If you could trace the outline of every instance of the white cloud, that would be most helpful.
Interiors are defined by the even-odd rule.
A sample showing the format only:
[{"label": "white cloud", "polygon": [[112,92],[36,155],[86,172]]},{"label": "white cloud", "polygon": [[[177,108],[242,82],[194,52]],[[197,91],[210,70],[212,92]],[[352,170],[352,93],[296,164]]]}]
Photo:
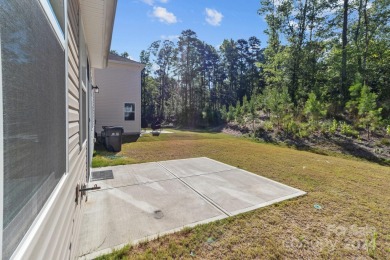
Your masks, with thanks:
[{"label": "white cloud", "polygon": [[143,3],[150,5],[151,7],[154,3],[154,0],[142,0],[142,2],[145,2]]},{"label": "white cloud", "polygon": [[161,35],[161,39],[166,40],[175,41],[179,39],[179,35]]},{"label": "white cloud", "polygon": [[178,22],[176,16],[172,13],[166,10],[168,9],[161,7],[153,7],[153,16],[159,19],[160,22],[164,22],[170,24]]},{"label": "white cloud", "polygon": [[214,9],[207,8],[205,9],[206,15],[206,22],[213,26],[219,26],[221,23],[223,17],[222,13],[221,13]]},{"label": "white cloud", "polygon": [[[148,5],[153,6],[154,6],[155,0],[140,0],[143,2]],[[163,4],[168,3],[169,0],[159,0],[160,3],[165,3]]]}]

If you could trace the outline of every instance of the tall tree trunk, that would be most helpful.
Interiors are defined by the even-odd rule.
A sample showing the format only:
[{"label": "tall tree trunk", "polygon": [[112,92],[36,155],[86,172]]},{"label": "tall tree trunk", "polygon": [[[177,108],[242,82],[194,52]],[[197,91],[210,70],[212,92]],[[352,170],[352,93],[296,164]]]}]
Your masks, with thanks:
[{"label": "tall tree trunk", "polygon": [[349,5],[348,0],[344,0],[343,11],[343,19],[342,40],[342,51],[341,82],[341,95],[344,102],[347,98],[348,94],[347,79],[347,48],[346,50],[347,44],[347,40],[348,20],[348,9]]},{"label": "tall tree trunk", "polygon": [[296,51],[294,55],[294,64],[292,76],[292,93],[290,94],[292,99],[294,103],[297,103],[297,96],[296,98],[298,87],[299,81],[300,67],[302,52],[302,47],[305,36],[306,23],[306,19],[308,2],[309,1],[305,0],[304,6],[302,12],[302,16],[299,24],[298,43],[296,47]]},{"label": "tall tree trunk", "polygon": [[363,76],[364,72],[363,73],[362,62],[362,57],[360,49],[360,44],[359,40],[361,28],[361,20],[362,12],[363,0],[359,0],[358,15],[358,20],[356,29],[355,34],[355,41],[357,56],[358,69],[359,73]]},{"label": "tall tree trunk", "polygon": [[365,48],[363,56],[363,63],[362,67],[363,75],[363,84],[367,84],[366,79],[366,65],[368,53],[369,41],[369,24],[367,10],[367,0],[365,0],[363,11],[364,11],[365,35]]}]

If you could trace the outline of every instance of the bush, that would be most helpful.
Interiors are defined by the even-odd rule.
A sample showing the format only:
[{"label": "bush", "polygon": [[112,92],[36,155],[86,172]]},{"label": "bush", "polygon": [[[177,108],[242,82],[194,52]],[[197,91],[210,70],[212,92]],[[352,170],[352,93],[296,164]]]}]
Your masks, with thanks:
[{"label": "bush", "polygon": [[387,125],[386,132],[386,134],[390,136],[390,125]]},{"label": "bush", "polygon": [[321,133],[321,134],[326,135],[330,132],[330,130],[332,127],[332,123],[329,121],[323,121],[325,122],[321,122],[319,125],[319,129]]},{"label": "bush", "polygon": [[265,121],[263,126],[264,130],[268,131],[272,131],[273,129],[273,123],[270,121]]},{"label": "bush", "polygon": [[229,109],[227,113],[227,121],[229,122],[234,120],[235,116],[235,110],[233,106],[231,105],[230,104]]},{"label": "bush", "polygon": [[336,119],[333,119],[332,124],[329,129],[329,132],[333,135],[334,135],[338,128],[338,123]]},{"label": "bush", "polygon": [[310,132],[305,128],[303,127],[299,129],[297,136],[300,138],[305,138],[310,136]]},{"label": "bush", "polygon": [[341,134],[348,136],[357,138],[359,136],[359,132],[353,129],[351,125],[349,125],[345,122],[343,122],[340,124],[341,128],[340,130]]},{"label": "bush", "polygon": [[308,116],[312,121],[316,122],[325,116],[327,112],[327,107],[324,103],[317,99],[317,97],[314,92],[311,92],[305,104],[304,112],[306,116]]},{"label": "bush", "polygon": [[296,122],[292,117],[291,119],[284,122],[284,126],[286,133],[287,134],[291,134],[295,136],[299,133],[299,131],[300,127],[298,122]]}]

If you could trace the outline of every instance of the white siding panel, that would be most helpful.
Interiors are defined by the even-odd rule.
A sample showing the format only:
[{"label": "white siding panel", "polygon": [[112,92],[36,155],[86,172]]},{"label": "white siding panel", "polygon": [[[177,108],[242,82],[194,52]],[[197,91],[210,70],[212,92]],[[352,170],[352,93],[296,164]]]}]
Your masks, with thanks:
[{"label": "white siding panel", "polygon": [[70,94],[71,94],[78,99],[79,98],[79,94],[78,87],[76,87],[75,83],[69,79],[68,82],[68,89]]},{"label": "white siding panel", "polygon": [[73,109],[69,108],[69,112],[68,110],[69,117],[68,117],[70,122],[78,121],[79,119],[79,114],[78,110]]},{"label": "white siding panel", "polygon": [[77,111],[79,107],[79,103],[78,99],[76,99],[73,95],[69,94],[68,95],[68,103],[69,107],[73,109],[77,109]]},{"label": "white siding panel", "polygon": [[74,135],[79,132],[79,125],[78,121],[76,122],[69,123],[69,135],[70,137]]},{"label": "white siding panel", "polygon": [[78,143],[79,143],[79,134],[77,133],[75,134],[69,138],[69,151],[73,150]]}]

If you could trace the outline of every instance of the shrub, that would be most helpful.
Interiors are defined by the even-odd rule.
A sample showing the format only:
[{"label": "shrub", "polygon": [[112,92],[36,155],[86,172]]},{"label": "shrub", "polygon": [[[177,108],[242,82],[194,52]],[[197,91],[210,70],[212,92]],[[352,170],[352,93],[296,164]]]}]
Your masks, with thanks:
[{"label": "shrub", "polygon": [[265,121],[263,126],[264,130],[268,131],[272,131],[273,129],[273,123],[270,121]]},{"label": "shrub", "polygon": [[349,125],[345,122],[342,122],[340,126],[341,126],[340,132],[344,135],[353,137],[357,138],[359,136],[359,132],[353,129],[351,125]]},{"label": "shrub", "polygon": [[289,134],[293,134],[295,137],[298,134],[300,126],[299,127],[299,123],[294,120],[295,119],[291,117],[289,118],[285,118],[285,121],[283,122],[283,126],[285,130],[287,135]]},{"label": "shrub", "polygon": [[387,125],[386,132],[387,135],[390,135],[390,125]]},{"label": "shrub", "polygon": [[312,121],[317,122],[317,121],[325,116],[327,112],[327,107],[324,103],[317,99],[317,97],[314,92],[311,92],[305,104],[304,112],[306,116],[308,116]]},{"label": "shrub", "polygon": [[230,104],[229,109],[227,113],[227,121],[229,122],[234,120],[235,116],[235,110],[233,106],[231,105]]},{"label": "shrub", "polygon": [[334,135],[338,128],[338,123],[336,119],[333,119],[332,124],[329,129],[329,132],[333,135]]}]

